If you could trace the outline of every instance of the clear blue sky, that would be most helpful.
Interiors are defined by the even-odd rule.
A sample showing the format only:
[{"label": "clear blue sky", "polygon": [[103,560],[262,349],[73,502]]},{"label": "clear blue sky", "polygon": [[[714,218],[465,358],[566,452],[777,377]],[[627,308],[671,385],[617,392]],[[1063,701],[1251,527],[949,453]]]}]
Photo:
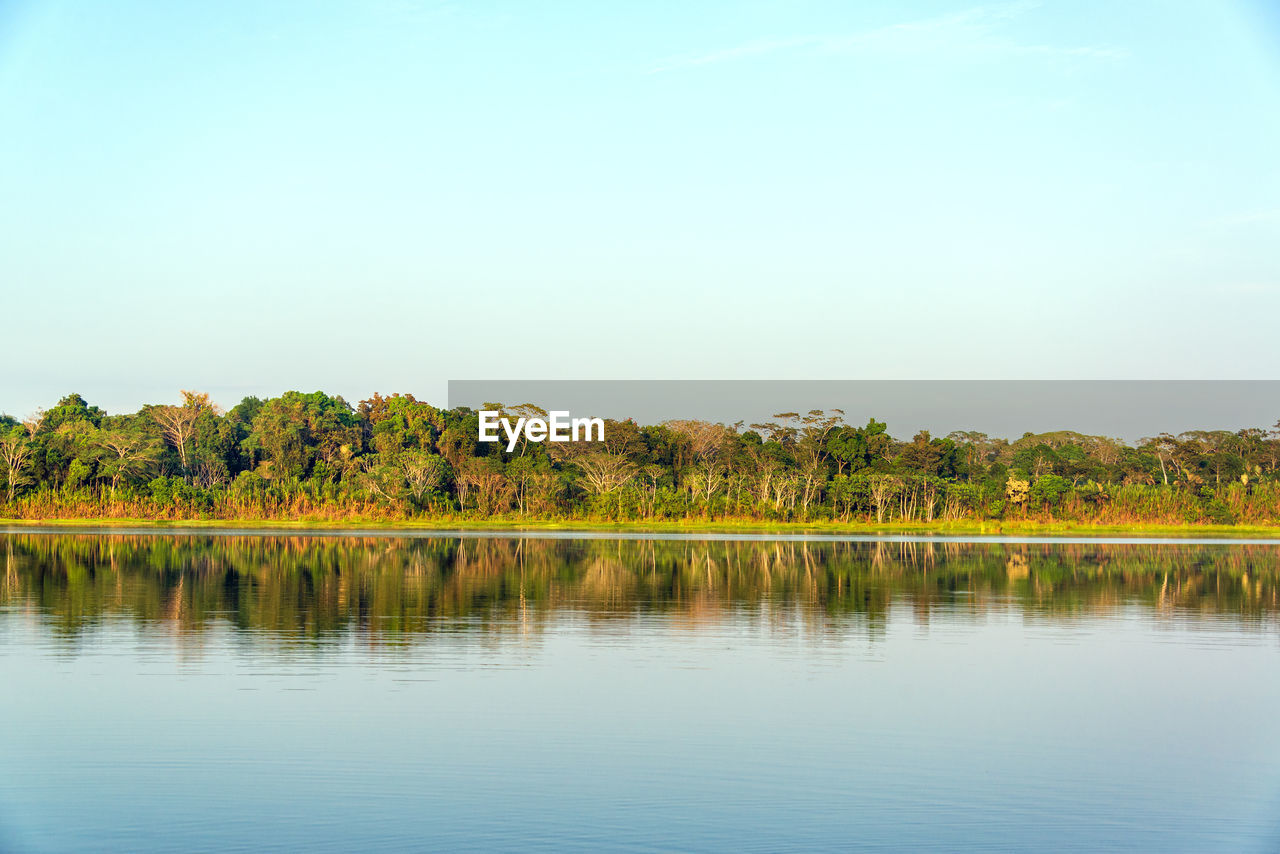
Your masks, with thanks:
[{"label": "clear blue sky", "polygon": [[1280,377],[1280,12],[1264,0],[1163,2],[699,2],[81,2],[0,0],[0,410],[20,415],[74,390],[113,411],[177,399],[178,388],[209,390],[225,406],[245,395],[321,388],[356,399],[374,392],[410,391],[441,403],[447,378]]}]

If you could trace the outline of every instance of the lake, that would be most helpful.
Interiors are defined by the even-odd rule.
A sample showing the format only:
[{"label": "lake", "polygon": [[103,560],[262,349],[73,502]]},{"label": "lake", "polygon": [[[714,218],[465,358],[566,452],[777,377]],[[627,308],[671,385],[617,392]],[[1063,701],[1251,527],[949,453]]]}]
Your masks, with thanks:
[{"label": "lake", "polygon": [[8,531],[0,534],[0,851],[599,851],[1280,851],[1280,543],[729,536],[289,534]]}]

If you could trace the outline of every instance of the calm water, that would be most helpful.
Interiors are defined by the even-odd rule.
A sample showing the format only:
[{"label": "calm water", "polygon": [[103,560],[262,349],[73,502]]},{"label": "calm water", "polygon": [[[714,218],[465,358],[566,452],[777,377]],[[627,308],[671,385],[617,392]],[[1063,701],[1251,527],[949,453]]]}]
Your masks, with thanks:
[{"label": "calm water", "polygon": [[665,539],[0,533],[0,849],[7,851],[150,850],[593,850],[1280,851],[1280,546],[1273,544]]}]

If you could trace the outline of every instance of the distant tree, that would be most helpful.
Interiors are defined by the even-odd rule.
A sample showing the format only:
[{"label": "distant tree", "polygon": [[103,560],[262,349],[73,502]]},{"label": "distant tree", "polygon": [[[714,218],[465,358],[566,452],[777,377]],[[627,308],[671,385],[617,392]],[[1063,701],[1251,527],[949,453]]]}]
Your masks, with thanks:
[{"label": "distant tree", "polygon": [[1031,486],[1028,495],[1030,499],[1044,506],[1054,507],[1058,505],[1061,501],[1071,490],[1071,483],[1061,476],[1049,474],[1037,478]]},{"label": "distant tree", "polygon": [[55,431],[64,424],[72,422],[85,422],[94,427],[98,426],[106,413],[98,407],[89,405],[79,394],[73,393],[61,399],[56,406],[47,411],[38,413],[38,419],[33,415],[34,429],[28,428],[30,433]]},{"label": "distant tree", "polygon": [[717,455],[727,431],[724,425],[700,420],[672,420],[663,423],[663,425],[686,441],[689,451],[695,460],[704,461]]},{"label": "distant tree", "polygon": [[688,489],[709,512],[713,499],[722,489],[726,483],[727,479],[724,468],[714,458],[698,463],[689,473],[685,482]]},{"label": "distant tree", "polygon": [[573,462],[581,473],[583,486],[593,495],[600,496],[619,494],[618,501],[620,507],[620,490],[634,478],[638,470],[637,465],[624,455],[602,451],[593,451],[577,457]]},{"label": "distant tree", "polygon": [[4,463],[7,491],[7,501],[12,504],[18,487],[30,482],[26,470],[26,466],[32,451],[31,441],[22,428],[11,427],[0,435],[0,463]]},{"label": "distant tree", "polygon": [[903,446],[900,456],[903,463],[913,470],[935,476],[954,476],[958,470],[961,453],[952,439],[934,439],[926,429],[916,434],[912,442]]},{"label": "distant tree", "polygon": [[837,473],[843,473],[847,467],[851,473],[871,467],[875,460],[883,458],[888,455],[891,442],[887,432],[887,425],[872,418],[865,427],[859,428],[840,426],[833,429],[828,440],[828,449],[832,457],[837,463],[838,469]]},{"label": "distant tree", "polygon": [[34,438],[42,426],[46,416],[46,411],[42,409],[38,409],[26,418],[22,423],[30,438]]},{"label": "distant tree", "polygon": [[1005,485],[1006,498],[1009,504],[1019,507],[1024,507],[1030,493],[1030,482],[1026,480],[1010,475]]},{"label": "distant tree", "polygon": [[183,402],[180,406],[155,406],[150,409],[151,416],[161,428],[164,438],[177,450],[184,475],[189,471],[188,458],[188,445],[195,431],[196,422],[202,414],[208,412],[216,415],[220,412],[211,401],[208,394],[182,390]]},{"label": "distant tree", "polygon": [[425,451],[419,450],[411,450],[400,454],[396,463],[405,481],[407,493],[416,505],[423,506],[426,496],[444,485],[448,476],[448,466],[441,456]]},{"label": "distant tree", "polygon": [[280,397],[264,401],[254,418],[251,431],[243,443],[245,450],[255,457],[260,454],[264,457],[270,477],[307,477],[318,463],[324,463],[323,473],[326,479],[337,477],[360,451],[361,428],[355,412],[343,398],[318,392],[306,394],[291,390]]},{"label": "distant tree", "polygon": [[507,508],[514,491],[511,483],[502,470],[500,461],[493,457],[482,457],[468,459],[457,473],[456,478],[460,488],[460,501],[464,501],[467,494],[474,494],[477,510],[486,516]]},{"label": "distant tree", "polygon": [[365,437],[369,448],[377,453],[393,453],[407,448],[431,450],[444,427],[444,417],[440,410],[426,403],[418,401],[414,396],[397,394],[386,397],[376,394],[371,398],[360,402],[356,410],[365,427]]},{"label": "distant tree", "polygon": [[877,524],[885,521],[885,512],[901,491],[904,485],[901,479],[897,476],[880,474],[871,476],[868,482],[870,500],[875,511]]},{"label": "distant tree", "polygon": [[101,473],[111,479],[111,490],[116,490],[121,479],[127,478],[142,477],[150,472],[158,460],[159,450],[151,438],[140,432],[127,432],[123,430],[102,430],[94,437],[100,449]]}]

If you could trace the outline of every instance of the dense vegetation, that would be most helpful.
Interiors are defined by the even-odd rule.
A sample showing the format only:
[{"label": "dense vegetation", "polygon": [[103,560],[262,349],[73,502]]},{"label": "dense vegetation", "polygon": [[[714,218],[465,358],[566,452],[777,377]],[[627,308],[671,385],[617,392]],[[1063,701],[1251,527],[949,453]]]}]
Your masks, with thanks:
[{"label": "dense vegetation", "polygon": [[[969,431],[938,438],[922,431],[908,441],[895,440],[881,421],[850,426],[839,410],[780,414],[767,424],[725,426],[693,420],[650,425],[608,421],[603,443],[522,443],[508,454],[503,444],[478,443],[478,415],[470,409],[440,409],[405,395],[375,396],[353,407],[340,397],[292,392],[266,400],[248,398],[224,413],[204,395],[184,391],[181,406],[150,405],[131,415],[109,415],[74,393],[24,421],[0,415],[0,516],[11,518],[114,518],[288,520],[516,519],[879,523],[883,524],[997,520],[1072,521],[1088,524],[1280,524],[1280,428],[1162,434],[1134,444],[1066,431],[1025,436],[1011,441]],[[516,416],[542,413],[535,406],[494,406]]]}]

